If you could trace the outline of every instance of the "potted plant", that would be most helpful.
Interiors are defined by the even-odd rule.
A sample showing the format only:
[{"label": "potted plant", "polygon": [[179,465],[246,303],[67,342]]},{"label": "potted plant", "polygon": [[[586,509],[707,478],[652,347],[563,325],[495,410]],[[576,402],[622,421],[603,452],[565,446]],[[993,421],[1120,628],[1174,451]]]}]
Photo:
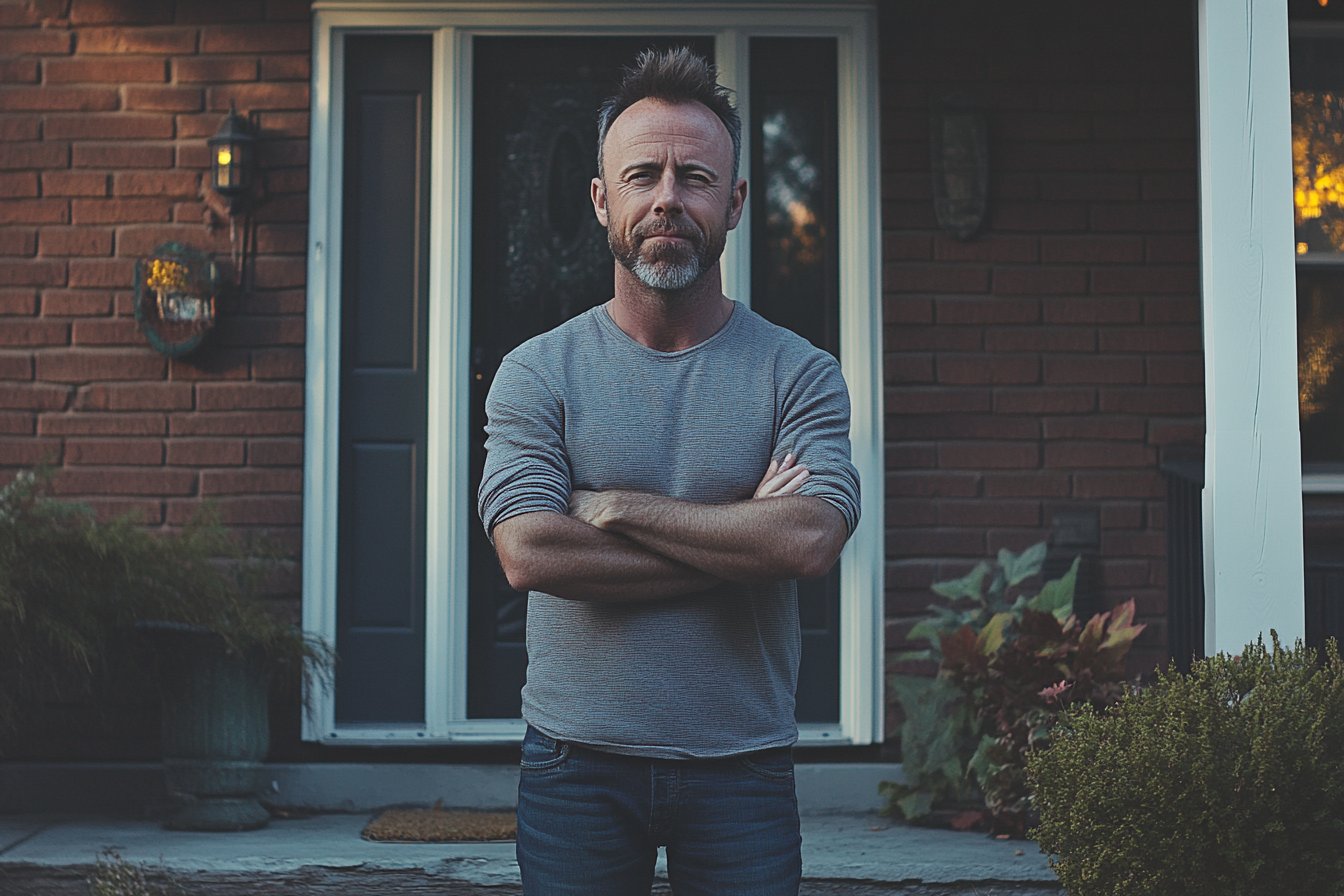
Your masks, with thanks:
[{"label": "potted plant", "polygon": [[0,491],[0,656],[10,657],[7,673],[13,686],[0,691],[0,725],[13,725],[15,704],[55,674],[72,675],[85,684],[96,682],[113,657],[133,663],[141,652],[124,649],[139,636],[153,645],[160,673],[165,771],[170,792],[187,797],[181,809],[164,822],[168,828],[198,830],[245,830],[265,825],[269,816],[256,800],[257,777],[268,746],[267,695],[269,679],[280,669],[325,679],[334,658],[329,646],[274,616],[260,597],[263,579],[282,557],[274,547],[262,544],[244,545],[230,535],[206,507],[185,529],[156,535],[125,518],[102,523],[87,506],[56,500],[49,495],[50,474],[23,473]]}]

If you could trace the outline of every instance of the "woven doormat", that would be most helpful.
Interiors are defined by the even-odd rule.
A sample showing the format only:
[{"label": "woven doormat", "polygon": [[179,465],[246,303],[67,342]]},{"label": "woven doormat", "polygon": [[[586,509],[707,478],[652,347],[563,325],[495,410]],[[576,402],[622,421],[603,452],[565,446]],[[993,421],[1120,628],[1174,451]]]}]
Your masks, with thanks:
[{"label": "woven doormat", "polygon": [[458,842],[511,841],[516,839],[516,818],[513,812],[496,812],[448,811],[439,809],[403,810],[385,811],[365,827],[361,836],[370,841],[439,843]]}]

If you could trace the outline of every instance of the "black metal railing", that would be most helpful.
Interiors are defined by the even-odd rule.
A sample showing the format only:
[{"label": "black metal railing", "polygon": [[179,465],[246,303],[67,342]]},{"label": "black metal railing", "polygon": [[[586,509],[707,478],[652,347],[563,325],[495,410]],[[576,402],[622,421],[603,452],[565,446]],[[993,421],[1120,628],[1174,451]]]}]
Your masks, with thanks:
[{"label": "black metal railing", "polygon": [[1205,602],[1202,522],[1202,493],[1204,481],[1204,462],[1202,449],[1169,447],[1163,451],[1161,469],[1166,478],[1167,602],[1167,650],[1178,670],[1188,671],[1192,660],[1204,656]]}]

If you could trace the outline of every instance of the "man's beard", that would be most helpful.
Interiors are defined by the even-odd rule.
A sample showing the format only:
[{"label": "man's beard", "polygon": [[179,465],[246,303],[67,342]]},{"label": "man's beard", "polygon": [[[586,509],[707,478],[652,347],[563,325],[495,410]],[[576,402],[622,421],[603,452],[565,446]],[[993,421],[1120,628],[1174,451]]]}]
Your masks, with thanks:
[{"label": "man's beard", "polygon": [[[724,250],[727,227],[710,239],[693,223],[685,219],[679,223],[656,223],[636,225],[629,241],[608,226],[608,244],[617,261],[649,287],[663,291],[678,291],[690,286],[716,263]],[[684,239],[682,243],[659,242],[646,246],[644,239],[662,235],[672,235]]]}]

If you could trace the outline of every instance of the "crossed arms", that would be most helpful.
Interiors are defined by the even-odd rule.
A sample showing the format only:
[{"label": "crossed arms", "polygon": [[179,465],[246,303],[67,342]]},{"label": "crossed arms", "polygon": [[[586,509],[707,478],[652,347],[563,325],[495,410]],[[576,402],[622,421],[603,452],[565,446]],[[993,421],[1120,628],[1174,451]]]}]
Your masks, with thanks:
[{"label": "crossed arms", "polygon": [[752,499],[730,504],[706,505],[633,491],[573,492],[568,516],[542,510],[509,518],[495,526],[493,539],[511,587],[577,600],[620,602],[649,600],[706,590],[724,581],[762,583],[824,575],[836,561],[848,535],[842,513],[825,500],[793,494],[809,474],[789,456],[782,462],[772,461]]}]

